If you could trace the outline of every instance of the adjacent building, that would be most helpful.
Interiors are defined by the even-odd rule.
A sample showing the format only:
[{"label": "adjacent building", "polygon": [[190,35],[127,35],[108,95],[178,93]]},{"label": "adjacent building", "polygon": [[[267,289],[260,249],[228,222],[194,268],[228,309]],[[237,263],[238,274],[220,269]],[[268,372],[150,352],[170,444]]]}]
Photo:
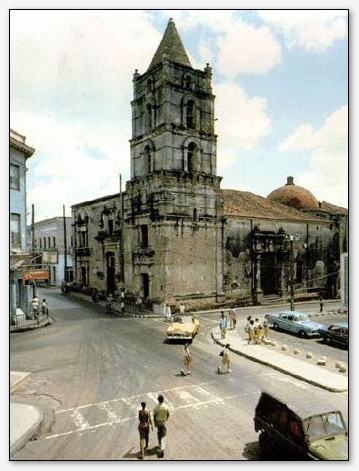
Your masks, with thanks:
[{"label": "adjacent building", "polygon": [[48,219],[42,220],[33,224],[30,228],[30,237],[33,254],[36,256],[36,262],[41,268],[46,267],[49,272],[49,277],[47,281],[50,285],[55,285],[59,286],[63,281],[73,282],[72,240],[72,217],[54,217]]},{"label": "adjacent building", "polygon": [[10,269],[10,315],[14,314],[17,307],[21,308],[25,313],[28,302],[32,293],[29,286],[24,284],[23,275],[23,271],[30,259],[30,254],[28,250],[27,237],[27,212],[26,189],[26,180],[27,160],[34,154],[35,149],[26,143],[26,137],[20,134],[14,130],[10,128],[10,143],[9,147],[10,153],[9,159],[10,185]]},{"label": "adjacent building", "polygon": [[288,177],[287,183],[264,198],[248,192],[220,189],[222,177],[217,175],[217,140],[214,110],[215,96],[212,89],[212,70],[208,63],[202,71],[192,67],[174,23],[170,18],[162,39],[147,70],[142,75],[136,70],[133,76],[132,135],[130,142],[131,177],[124,192],[72,205],[74,256],[74,280],[89,289],[94,288],[116,293],[121,289],[150,300],[154,306],[166,303],[174,304],[184,301],[187,305],[206,306],[232,299],[248,299],[258,304],[264,296],[285,297],[293,295],[294,290],[321,292],[335,298],[339,288],[340,253],[347,251],[346,220],[348,210],[325,203],[319,203],[310,191],[295,185],[293,177]]}]

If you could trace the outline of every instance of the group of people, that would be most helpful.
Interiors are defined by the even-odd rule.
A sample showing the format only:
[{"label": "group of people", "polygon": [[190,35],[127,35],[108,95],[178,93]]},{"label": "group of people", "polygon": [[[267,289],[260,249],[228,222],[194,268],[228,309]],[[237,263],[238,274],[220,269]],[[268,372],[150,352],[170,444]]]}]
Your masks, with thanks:
[{"label": "group of people", "polygon": [[40,310],[41,307],[41,313],[44,315],[48,315],[48,307],[46,299],[44,297],[43,299],[40,307],[40,300],[36,294],[31,301],[32,316],[35,320],[39,318]]},{"label": "group of people", "polygon": [[219,326],[221,335],[221,339],[223,339],[226,337],[226,333],[228,328],[228,323],[229,325],[229,330],[234,330],[236,327],[237,319],[235,310],[232,305],[228,312],[229,317],[229,321],[228,319],[224,312],[225,311],[221,311],[221,314],[219,322]]},{"label": "group of people", "polygon": [[252,319],[252,316],[247,316],[247,322],[245,328],[245,332],[247,333],[248,339],[248,344],[259,344],[263,342],[268,338],[269,331],[269,327],[266,316],[262,322],[257,318]]},{"label": "group of people", "polygon": [[[230,366],[231,362],[231,358],[229,354],[229,349],[230,345],[228,342],[222,349],[219,354],[221,358],[220,364],[217,369],[217,374],[226,373],[224,372],[230,373],[231,371]],[[183,366],[180,372],[182,376],[186,376],[191,374],[190,367],[193,361],[193,357],[189,349],[189,345],[187,342],[184,347]]]},{"label": "group of people", "polygon": [[140,453],[139,458],[143,459],[148,448],[149,444],[149,434],[156,426],[157,430],[158,447],[157,452],[158,457],[163,457],[166,445],[166,438],[167,430],[166,423],[169,417],[170,413],[168,405],[164,401],[164,397],[161,393],[157,398],[158,402],[153,411],[153,422],[152,420],[151,413],[146,406],[146,402],[141,402],[141,408],[138,413],[138,419],[139,421],[138,428],[140,439]]},{"label": "group of people", "polygon": [[[138,412],[138,418],[139,422],[138,427],[140,442],[140,451],[139,458],[143,460],[149,447],[149,437],[150,431],[154,431],[154,426],[157,430],[157,441],[158,439],[157,456],[160,458],[164,457],[166,445],[167,426],[165,426],[170,415],[169,406],[165,403],[163,394],[159,394],[157,398],[158,402],[153,411],[152,415],[145,402],[141,401],[141,408]],[[218,374],[231,372],[230,366],[231,360],[229,353],[230,344],[226,344],[222,349],[219,355],[221,360],[217,370]],[[185,376],[190,374],[190,365],[193,360],[193,358],[189,350],[189,345],[186,343],[184,347],[184,355],[183,360],[184,368],[181,369],[181,375]]]}]

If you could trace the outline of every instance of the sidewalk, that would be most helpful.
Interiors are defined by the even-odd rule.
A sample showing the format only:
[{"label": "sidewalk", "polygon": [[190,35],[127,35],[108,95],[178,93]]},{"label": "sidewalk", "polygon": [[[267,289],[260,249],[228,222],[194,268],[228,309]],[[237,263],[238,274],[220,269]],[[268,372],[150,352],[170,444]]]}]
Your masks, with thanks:
[{"label": "sidewalk", "polygon": [[[243,316],[238,316],[240,317],[235,330],[228,330],[225,339],[220,339],[220,334],[219,327],[215,327],[211,333],[213,340],[220,345],[230,344],[230,350],[234,353],[271,367],[283,373],[327,390],[334,392],[344,392],[348,390],[348,377],[339,373],[337,374],[329,371],[323,366],[312,365],[307,362],[287,355],[274,349],[279,347],[259,345],[248,345],[244,329],[246,321]],[[28,441],[33,437],[41,425],[42,419],[42,412],[33,406],[14,402],[10,402],[10,457]],[[15,388],[31,373],[21,372],[10,372],[10,393],[17,389]],[[144,311],[139,314],[144,317],[160,317],[148,311]]]},{"label": "sidewalk", "polygon": [[333,392],[344,392],[348,390],[348,377],[342,374],[328,371],[325,366],[312,365],[305,361],[298,359],[275,350],[278,347],[250,344],[249,346],[244,331],[244,324],[242,328],[238,327],[234,330],[228,330],[225,339],[220,339],[220,329],[217,327],[212,330],[212,338],[217,344],[222,345],[230,344],[229,350],[236,354],[243,356],[251,360],[271,367],[283,373],[311,384]]},{"label": "sidewalk", "polygon": [[[10,407],[9,411],[10,417],[10,459],[13,454],[23,446],[34,436],[41,424],[43,416],[41,411],[37,408],[31,405],[13,402],[10,402]],[[16,390],[17,386],[31,373],[23,372],[10,372],[10,393]]]}]

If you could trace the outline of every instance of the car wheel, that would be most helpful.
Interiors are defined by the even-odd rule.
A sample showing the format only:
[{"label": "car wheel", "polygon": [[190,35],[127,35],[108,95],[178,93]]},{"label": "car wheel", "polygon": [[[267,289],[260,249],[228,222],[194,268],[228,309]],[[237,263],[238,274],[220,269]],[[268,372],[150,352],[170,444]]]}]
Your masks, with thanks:
[{"label": "car wheel", "polygon": [[274,448],[272,443],[268,434],[264,432],[261,432],[259,436],[259,443],[260,455],[262,459],[266,460],[270,459],[273,455],[273,450]]},{"label": "car wheel", "polygon": [[298,332],[299,337],[304,338],[308,337],[307,336],[306,332],[302,330]]},{"label": "car wheel", "polygon": [[273,327],[275,330],[279,330],[279,327],[277,323],[275,323],[274,322]]}]

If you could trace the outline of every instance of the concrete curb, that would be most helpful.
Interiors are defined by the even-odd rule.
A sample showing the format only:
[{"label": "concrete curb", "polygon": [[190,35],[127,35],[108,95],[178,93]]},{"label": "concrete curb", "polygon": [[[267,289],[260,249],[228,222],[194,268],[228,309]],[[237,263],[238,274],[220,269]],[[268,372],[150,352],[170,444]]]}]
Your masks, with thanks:
[{"label": "concrete curb", "polygon": [[[337,374],[325,371],[325,378],[323,378],[323,370],[317,366],[308,364],[299,359],[289,358],[277,352],[272,352],[259,345],[254,345],[257,355],[246,353],[237,349],[231,344],[232,339],[228,338],[224,342],[215,338],[214,331],[211,334],[213,340],[219,345],[223,346],[229,342],[231,346],[229,350],[248,359],[272,368],[283,373],[306,382],[313,385],[332,392],[344,392],[348,391],[348,378]],[[262,348],[266,350],[263,355],[260,354]]]},{"label": "concrete curb", "polygon": [[[36,433],[42,422],[43,418],[42,412],[37,408],[28,404],[14,403],[10,403],[10,457],[26,444]],[[20,420],[24,425],[19,429],[16,425]],[[16,433],[20,430],[21,433]]]}]

